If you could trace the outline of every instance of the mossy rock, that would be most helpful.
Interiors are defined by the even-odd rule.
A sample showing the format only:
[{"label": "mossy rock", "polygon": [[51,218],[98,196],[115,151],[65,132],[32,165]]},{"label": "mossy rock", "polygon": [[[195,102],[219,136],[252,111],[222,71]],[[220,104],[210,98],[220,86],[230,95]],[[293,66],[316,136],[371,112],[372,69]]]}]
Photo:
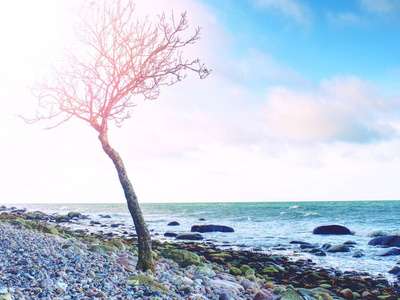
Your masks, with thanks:
[{"label": "mossy rock", "polygon": [[11,221],[10,224],[14,226],[18,226],[23,227],[26,225],[26,221],[22,219],[15,219]]},{"label": "mossy rock", "polygon": [[215,258],[220,259],[227,259],[232,258],[231,254],[230,254],[226,252],[223,252],[219,253],[214,253],[210,255],[211,257],[215,259]]},{"label": "mossy rock", "polygon": [[242,272],[239,268],[235,267],[231,267],[229,270],[229,272],[230,274],[235,276],[242,275]]},{"label": "mossy rock", "polygon": [[74,218],[75,217],[80,218],[83,216],[78,212],[72,211],[70,212],[66,215],[70,218]]},{"label": "mossy rock", "polygon": [[349,300],[354,299],[354,295],[352,291],[348,288],[345,289],[340,291],[340,296],[342,296],[344,298]]},{"label": "mossy rock", "polygon": [[193,275],[204,275],[209,277],[213,277],[216,275],[215,271],[206,265],[200,264],[201,265],[196,265],[198,266],[193,265],[188,268],[188,272]]},{"label": "mossy rock", "polygon": [[255,276],[255,270],[254,270],[250,268],[251,269],[248,269],[245,273],[246,276]]},{"label": "mossy rock", "polygon": [[261,274],[266,274],[279,273],[279,272],[275,267],[271,266],[266,266],[261,272]]},{"label": "mossy rock", "polygon": [[59,215],[55,217],[56,222],[67,222],[71,219],[66,215]]},{"label": "mossy rock", "polygon": [[292,289],[287,289],[277,296],[276,300],[303,300],[303,297],[297,293],[297,292]]},{"label": "mossy rock", "polygon": [[89,249],[90,251],[103,255],[103,254],[107,254],[109,252],[113,252],[113,253],[118,251],[118,248],[114,246],[106,245],[91,245]]},{"label": "mossy rock", "polygon": [[126,249],[126,248],[123,242],[119,239],[113,239],[107,242],[108,245],[117,247],[120,251],[125,251]]},{"label": "mossy rock", "polygon": [[151,278],[143,274],[139,274],[132,276],[128,277],[128,282],[132,285],[138,285],[147,286],[152,280]]},{"label": "mossy rock", "polygon": [[167,254],[167,258],[171,259],[177,263],[182,267],[186,267],[190,265],[198,265],[200,264],[200,260],[199,256],[195,253],[187,251],[188,250],[173,249]]},{"label": "mossy rock", "polygon": [[319,285],[321,288],[329,289],[333,287],[329,284],[324,283]]},{"label": "mossy rock", "polygon": [[58,235],[59,233],[59,231],[54,227],[48,226],[44,226],[41,231],[44,233],[52,234],[54,235]]},{"label": "mossy rock", "polygon": [[100,242],[100,240],[94,237],[90,236],[84,236],[82,239],[83,242],[86,242],[92,244],[99,244]]},{"label": "mossy rock", "polygon": [[170,294],[174,293],[161,283],[155,280],[151,277],[147,276],[144,274],[138,274],[133,276],[128,277],[128,281],[131,285],[144,286],[148,286],[150,290],[165,294]]},{"label": "mossy rock", "polygon": [[241,272],[244,274],[245,274],[247,270],[251,269],[252,268],[247,265],[242,265],[240,268]]}]

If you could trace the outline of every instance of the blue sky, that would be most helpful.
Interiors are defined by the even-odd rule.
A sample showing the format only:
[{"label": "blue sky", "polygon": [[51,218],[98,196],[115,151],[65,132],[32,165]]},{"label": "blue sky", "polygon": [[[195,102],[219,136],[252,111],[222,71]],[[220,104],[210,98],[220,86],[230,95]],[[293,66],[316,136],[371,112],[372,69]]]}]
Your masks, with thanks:
[{"label": "blue sky", "polygon": [[[141,202],[357,200],[400,199],[398,180],[400,176],[400,57],[400,4],[396,0],[309,1],[287,0],[240,0],[234,1],[212,0],[137,0],[136,11],[138,18],[163,12],[187,12],[191,31],[197,26],[202,27],[202,38],[183,52],[189,59],[198,57],[213,71],[207,79],[200,80],[191,74],[183,81],[171,87],[165,87],[156,101],[144,102],[138,98],[131,118],[120,129],[110,128],[110,141],[122,156]],[[0,195],[5,203],[45,202],[124,202],[123,194],[111,162],[102,151],[94,130],[77,120],[51,131],[40,130],[49,124],[25,125],[15,114],[33,115],[36,108],[36,100],[26,87],[40,74],[47,74],[44,62],[55,57],[63,43],[63,37],[68,30],[70,0],[37,0],[34,5],[26,0],[24,5],[9,3],[0,4],[0,35],[7,43],[0,50],[0,84],[3,94],[0,98],[0,136],[5,144],[0,150],[1,181],[4,185]]]},{"label": "blue sky", "polygon": [[235,37],[232,54],[240,56],[249,48],[253,48],[261,52],[270,54],[280,63],[288,66],[305,77],[315,81],[339,75],[350,74],[360,76],[367,80],[376,81],[380,84],[391,84],[388,73],[398,72],[397,68],[399,64],[398,49],[400,44],[399,33],[400,26],[399,15],[399,4],[393,1],[265,1],[205,1],[216,14],[221,21]]}]

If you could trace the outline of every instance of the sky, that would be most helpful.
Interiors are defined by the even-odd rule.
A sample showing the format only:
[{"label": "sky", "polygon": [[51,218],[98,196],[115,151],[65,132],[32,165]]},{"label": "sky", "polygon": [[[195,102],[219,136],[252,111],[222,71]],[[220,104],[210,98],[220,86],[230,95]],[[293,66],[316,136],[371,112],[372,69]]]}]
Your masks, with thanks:
[{"label": "sky", "polygon": [[[201,80],[193,74],[173,86],[163,88],[157,101],[145,101],[138,98],[130,119],[126,120],[121,128],[110,127],[109,137],[111,145],[121,154],[140,202],[305,201],[362,200],[400,200],[400,18],[400,2],[395,0],[326,0],[322,1],[276,0],[140,0],[136,2],[136,16],[187,12],[190,33],[201,26],[201,39],[184,50],[185,57],[201,59],[212,72],[208,78]],[[42,130],[50,124],[43,122],[32,125],[25,124],[17,115],[34,116],[38,101],[29,89],[37,78],[48,74],[47,63],[56,57],[63,47],[70,28],[70,1],[63,0],[3,1],[0,5],[0,140],[0,202],[7,203],[125,202],[114,165],[102,150],[95,131],[82,121],[73,119],[69,122],[52,130]]]}]

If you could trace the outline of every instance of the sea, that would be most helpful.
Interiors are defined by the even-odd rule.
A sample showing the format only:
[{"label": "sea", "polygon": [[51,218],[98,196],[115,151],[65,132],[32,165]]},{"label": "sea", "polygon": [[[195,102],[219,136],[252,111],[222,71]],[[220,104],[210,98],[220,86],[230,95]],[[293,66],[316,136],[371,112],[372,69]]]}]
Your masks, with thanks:
[{"label": "sea", "polygon": [[[164,236],[165,231],[179,233],[190,232],[192,225],[209,224],[225,225],[234,228],[234,233],[215,232],[202,234],[206,241],[211,242],[222,249],[234,249],[254,251],[270,254],[284,255],[293,260],[304,259],[311,259],[317,266],[334,269],[341,272],[352,271],[369,274],[373,277],[384,277],[392,281],[398,280],[387,272],[400,262],[399,256],[380,256],[376,254],[383,248],[367,245],[374,236],[383,235],[400,235],[400,201],[334,201],[328,202],[268,202],[216,203],[141,203],[141,208],[153,237],[162,241],[171,241]],[[40,211],[51,214],[66,214],[71,211],[76,211],[91,218],[86,223],[75,226],[85,226],[94,232],[121,231],[129,232],[133,230],[132,220],[125,203],[94,204],[34,204],[18,205],[19,208],[25,207],[30,211]],[[300,249],[299,244],[291,244],[290,241],[303,241],[321,246],[325,244],[337,245],[349,241],[356,243],[349,253],[330,253],[323,257],[317,256]],[[313,235],[313,230],[316,226],[337,224],[345,226],[350,229],[353,235]],[[90,220],[98,220],[104,225],[89,225]],[[351,256],[357,251],[361,251],[363,256],[358,258]],[[180,226],[167,226],[171,221],[177,221]],[[101,218],[100,215],[108,215],[112,218]],[[118,228],[109,226],[119,224]]]}]

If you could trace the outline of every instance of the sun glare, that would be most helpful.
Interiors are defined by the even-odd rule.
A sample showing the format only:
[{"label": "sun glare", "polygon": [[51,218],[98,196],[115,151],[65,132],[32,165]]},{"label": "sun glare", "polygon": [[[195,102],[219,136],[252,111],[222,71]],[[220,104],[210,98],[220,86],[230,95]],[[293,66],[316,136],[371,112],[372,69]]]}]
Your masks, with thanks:
[{"label": "sun glare", "polygon": [[0,49],[0,65],[3,69],[9,69],[14,71],[19,68],[38,64],[56,48],[62,37],[65,26],[65,9],[68,2],[61,0],[38,0],[34,1],[28,0],[20,1],[2,1],[0,5],[0,35],[2,46]]}]

